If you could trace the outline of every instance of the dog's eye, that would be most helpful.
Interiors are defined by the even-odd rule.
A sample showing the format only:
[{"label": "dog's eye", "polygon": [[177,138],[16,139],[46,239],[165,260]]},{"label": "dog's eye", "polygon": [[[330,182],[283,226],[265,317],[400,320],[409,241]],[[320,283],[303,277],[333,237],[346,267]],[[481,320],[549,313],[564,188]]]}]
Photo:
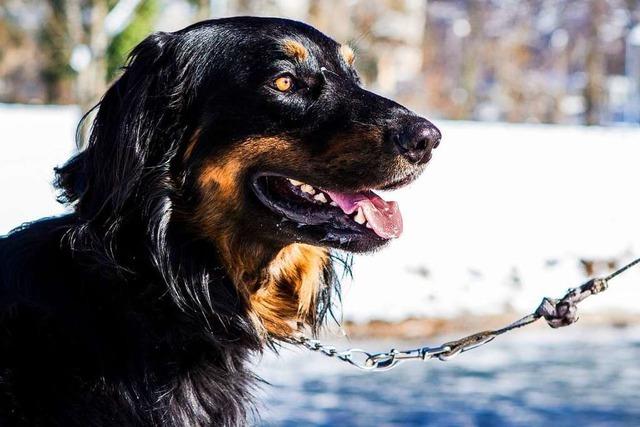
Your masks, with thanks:
[{"label": "dog's eye", "polygon": [[294,85],[294,81],[292,77],[293,76],[286,75],[282,76],[281,76],[274,80],[273,84],[275,88],[281,92],[287,92],[293,89]]}]

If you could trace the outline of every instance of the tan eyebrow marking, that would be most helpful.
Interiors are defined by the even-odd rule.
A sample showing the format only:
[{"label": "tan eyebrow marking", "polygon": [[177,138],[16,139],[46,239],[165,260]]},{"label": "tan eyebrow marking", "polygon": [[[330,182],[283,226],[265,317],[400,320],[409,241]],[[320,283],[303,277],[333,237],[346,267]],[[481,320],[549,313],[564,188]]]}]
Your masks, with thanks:
[{"label": "tan eyebrow marking", "polygon": [[309,55],[308,50],[301,43],[291,39],[283,40],[282,47],[285,54],[289,56],[297,59],[303,61],[307,59]]},{"label": "tan eyebrow marking", "polygon": [[349,66],[352,66],[354,62],[355,58],[355,54],[353,50],[350,46],[344,44],[340,46],[339,51],[341,55],[345,61]]}]

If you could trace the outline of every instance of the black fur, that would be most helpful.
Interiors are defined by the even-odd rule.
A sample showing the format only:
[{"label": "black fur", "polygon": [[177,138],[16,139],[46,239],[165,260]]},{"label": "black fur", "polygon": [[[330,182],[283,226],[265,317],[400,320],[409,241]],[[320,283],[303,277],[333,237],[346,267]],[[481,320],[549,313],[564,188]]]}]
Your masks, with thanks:
[{"label": "black fur", "polygon": [[[288,134],[310,141],[307,149],[321,154],[319,142],[359,124],[367,128],[388,126],[414,116],[396,104],[360,89],[355,71],[338,61],[336,43],[304,24],[278,19],[239,18],[203,22],[176,33],[154,33],[135,48],[122,76],[109,89],[99,105],[86,149],[57,171],[60,200],[73,207],[73,213],[25,225],[0,240],[0,426],[204,426],[243,425],[253,410],[251,393],[257,379],[246,367],[249,358],[274,342],[262,339],[249,317],[247,301],[229,277],[213,241],[189,221],[195,207],[202,200],[197,183],[198,172],[207,161],[221,154],[243,137]],[[323,59],[341,90],[324,96],[308,91],[318,102],[302,99],[275,100],[258,87],[282,61],[269,46],[282,37],[293,37],[313,46],[314,61],[324,50],[335,52]],[[363,152],[361,161],[352,146],[347,155],[317,173],[319,181],[337,181],[336,186],[355,186],[397,178],[397,167],[390,173],[379,159],[398,155],[389,150]],[[326,268],[318,302],[318,326],[328,311],[337,282],[331,265]],[[264,216],[256,232],[266,241],[277,235],[278,244],[294,241],[289,233],[279,235],[271,227],[266,211],[245,195],[252,212]],[[199,128],[203,134],[188,162],[184,161],[189,139]],[[250,236],[250,225],[236,229],[240,236]],[[301,240],[312,242],[315,234],[311,233]],[[366,174],[357,169],[369,164]],[[412,177],[420,171],[412,166]]]}]

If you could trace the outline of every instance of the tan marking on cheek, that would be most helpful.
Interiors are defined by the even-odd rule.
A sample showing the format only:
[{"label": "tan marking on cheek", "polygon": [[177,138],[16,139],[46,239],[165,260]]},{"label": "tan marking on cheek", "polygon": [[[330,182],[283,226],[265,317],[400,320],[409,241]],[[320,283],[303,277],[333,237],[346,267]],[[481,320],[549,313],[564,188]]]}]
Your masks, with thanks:
[{"label": "tan marking on cheek", "polygon": [[[224,219],[234,210],[241,214],[241,197],[246,177],[245,171],[252,165],[267,165],[269,161],[289,161],[296,156],[291,154],[296,145],[294,141],[275,137],[249,139],[236,143],[232,149],[224,154],[212,158],[206,162],[199,174],[197,181],[201,191],[202,199],[197,208],[196,218],[210,238],[217,239],[221,232],[221,227],[226,230],[234,226]],[[245,216],[252,215],[249,211]]]},{"label": "tan marking on cheek", "polygon": [[339,52],[345,61],[349,66],[352,66],[355,60],[355,54],[353,50],[350,46],[344,44],[339,47]]},{"label": "tan marking on cheek", "polygon": [[205,167],[199,177],[199,185],[207,192],[213,183],[216,187],[216,191],[220,192],[220,196],[225,198],[234,196],[237,192],[239,175],[241,170],[241,163],[239,159],[234,158],[218,165],[210,165]]},{"label": "tan marking on cheek", "polygon": [[286,55],[304,62],[309,56],[309,53],[305,46],[295,40],[287,39],[282,42],[282,49]]},{"label": "tan marking on cheek", "polygon": [[205,166],[198,177],[198,184],[202,193],[202,197],[194,212],[193,221],[202,232],[216,242],[222,252],[227,252],[228,242],[233,233],[234,224],[230,220],[230,214],[237,210],[240,204],[240,198],[239,175],[242,171],[240,161],[234,158]]}]

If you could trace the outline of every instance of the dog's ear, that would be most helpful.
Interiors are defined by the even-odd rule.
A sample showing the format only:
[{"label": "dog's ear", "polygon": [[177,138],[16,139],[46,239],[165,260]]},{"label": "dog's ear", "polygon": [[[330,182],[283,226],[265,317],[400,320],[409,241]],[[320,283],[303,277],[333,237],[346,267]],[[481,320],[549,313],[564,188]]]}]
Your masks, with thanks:
[{"label": "dog's ear", "polygon": [[173,160],[181,145],[195,125],[191,109],[196,99],[199,74],[195,71],[197,55],[184,55],[178,34],[157,33],[148,37],[133,50],[122,75],[107,91],[99,104],[86,148],[57,171],[57,185],[62,190],[61,201],[76,204],[75,208],[84,229],[96,238],[104,240],[117,233],[123,223],[132,221],[148,228],[145,233],[161,246],[171,212],[176,183],[170,172]]}]

